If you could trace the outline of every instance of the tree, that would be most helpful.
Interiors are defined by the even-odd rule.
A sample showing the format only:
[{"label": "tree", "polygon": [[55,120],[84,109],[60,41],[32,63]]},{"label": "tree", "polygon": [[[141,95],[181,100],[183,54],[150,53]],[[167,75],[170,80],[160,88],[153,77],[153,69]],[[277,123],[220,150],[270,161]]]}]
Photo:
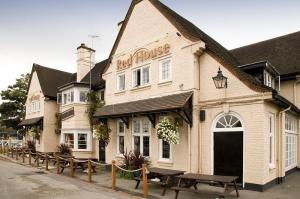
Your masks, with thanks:
[{"label": "tree", "polygon": [[0,125],[5,127],[8,128],[14,128],[12,129],[17,130],[19,129],[18,125],[24,117],[25,115],[25,104],[27,95],[27,91],[29,82],[30,74],[23,74],[19,77],[21,78],[16,79],[16,83],[14,85],[10,86],[5,90],[1,91],[1,97],[3,101],[1,105],[0,106]]}]

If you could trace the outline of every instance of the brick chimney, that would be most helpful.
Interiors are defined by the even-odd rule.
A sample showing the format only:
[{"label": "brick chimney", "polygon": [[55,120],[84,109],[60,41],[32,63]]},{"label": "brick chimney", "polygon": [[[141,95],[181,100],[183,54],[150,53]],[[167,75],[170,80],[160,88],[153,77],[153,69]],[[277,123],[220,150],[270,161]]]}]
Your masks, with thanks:
[{"label": "brick chimney", "polygon": [[92,49],[88,47],[83,43],[77,48],[77,82],[80,82],[90,71],[90,69],[94,67],[95,63],[95,50]]}]

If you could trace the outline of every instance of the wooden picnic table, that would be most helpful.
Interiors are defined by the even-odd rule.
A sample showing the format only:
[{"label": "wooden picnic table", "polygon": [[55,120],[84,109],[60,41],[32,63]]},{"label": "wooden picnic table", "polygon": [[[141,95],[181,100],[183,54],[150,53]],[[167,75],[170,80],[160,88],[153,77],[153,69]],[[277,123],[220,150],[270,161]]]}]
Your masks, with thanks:
[{"label": "wooden picnic table", "polygon": [[[172,187],[172,189],[176,191],[175,199],[177,199],[180,191],[184,191],[191,192],[200,193],[204,194],[215,195],[221,198],[225,198],[225,196],[229,196],[232,191],[236,191],[236,196],[239,197],[239,193],[237,184],[236,182],[238,178],[237,176],[227,176],[211,175],[207,175],[191,173],[187,173],[187,174],[176,176],[179,180],[177,186],[178,187]],[[224,192],[209,191],[199,190],[197,186],[198,183],[213,184],[218,184],[224,187]],[[193,187],[194,189],[190,188]]]},{"label": "wooden picnic table", "polygon": [[[76,158],[75,160],[74,156],[72,157],[74,160],[74,168],[73,166],[74,173],[78,168],[79,166],[83,172],[84,171],[88,168],[88,161],[89,159],[82,158],[78,159]],[[68,158],[67,160],[60,160],[64,163],[62,164],[60,164],[61,169],[60,173],[63,173],[64,169],[68,167],[70,167],[70,161],[71,163],[70,159],[72,158]],[[96,173],[96,167],[97,166],[93,165],[92,166],[93,173]],[[62,157],[63,158],[65,159],[66,158]]]},{"label": "wooden picnic table", "polygon": [[[175,176],[181,175],[185,173],[185,171],[175,170],[153,167],[148,169],[149,173],[147,175],[148,183],[158,184],[162,186],[163,188],[162,196],[164,196],[168,187],[171,187],[174,183]],[[137,183],[135,189],[137,189],[138,188],[140,183],[142,180],[142,175],[141,173],[140,177],[133,178],[135,179]],[[152,179],[157,179],[160,181],[155,181]]]}]

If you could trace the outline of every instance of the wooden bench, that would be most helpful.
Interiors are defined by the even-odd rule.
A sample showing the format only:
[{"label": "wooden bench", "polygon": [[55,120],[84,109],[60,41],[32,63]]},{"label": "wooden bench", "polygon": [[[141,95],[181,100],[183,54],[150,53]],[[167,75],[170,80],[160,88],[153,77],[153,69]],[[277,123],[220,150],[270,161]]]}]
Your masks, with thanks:
[{"label": "wooden bench", "polygon": [[176,192],[175,199],[177,199],[180,191],[190,192],[197,193],[201,194],[208,195],[224,199],[226,199],[224,198],[231,195],[225,192],[219,192],[219,193],[214,191],[202,190],[188,188],[180,187],[172,187],[173,188],[170,188]]}]

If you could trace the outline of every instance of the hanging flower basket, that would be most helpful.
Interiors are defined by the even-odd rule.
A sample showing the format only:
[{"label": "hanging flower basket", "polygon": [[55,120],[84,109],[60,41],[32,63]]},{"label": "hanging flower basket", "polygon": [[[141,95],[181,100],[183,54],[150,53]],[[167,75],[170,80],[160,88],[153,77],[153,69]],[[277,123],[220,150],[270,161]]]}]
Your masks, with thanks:
[{"label": "hanging flower basket", "polygon": [[158,123],[157,128],[157,135],[159,139],[161,139],[166,142],[170,144],[179,144],[179,139],[180,139],[179,135],[178,126],[175,122],[176,121],[170,121],[172,120],[168,118],[164,118],[161,122]]},{"label": "hanging flower basket", "polygon": [[110,130],[106,124],[95,124],[97,125],[93,125],[93,138],[94,138],[105,143],[106,147],[109,143],[110,139],[110,135],[111,129]]}]

